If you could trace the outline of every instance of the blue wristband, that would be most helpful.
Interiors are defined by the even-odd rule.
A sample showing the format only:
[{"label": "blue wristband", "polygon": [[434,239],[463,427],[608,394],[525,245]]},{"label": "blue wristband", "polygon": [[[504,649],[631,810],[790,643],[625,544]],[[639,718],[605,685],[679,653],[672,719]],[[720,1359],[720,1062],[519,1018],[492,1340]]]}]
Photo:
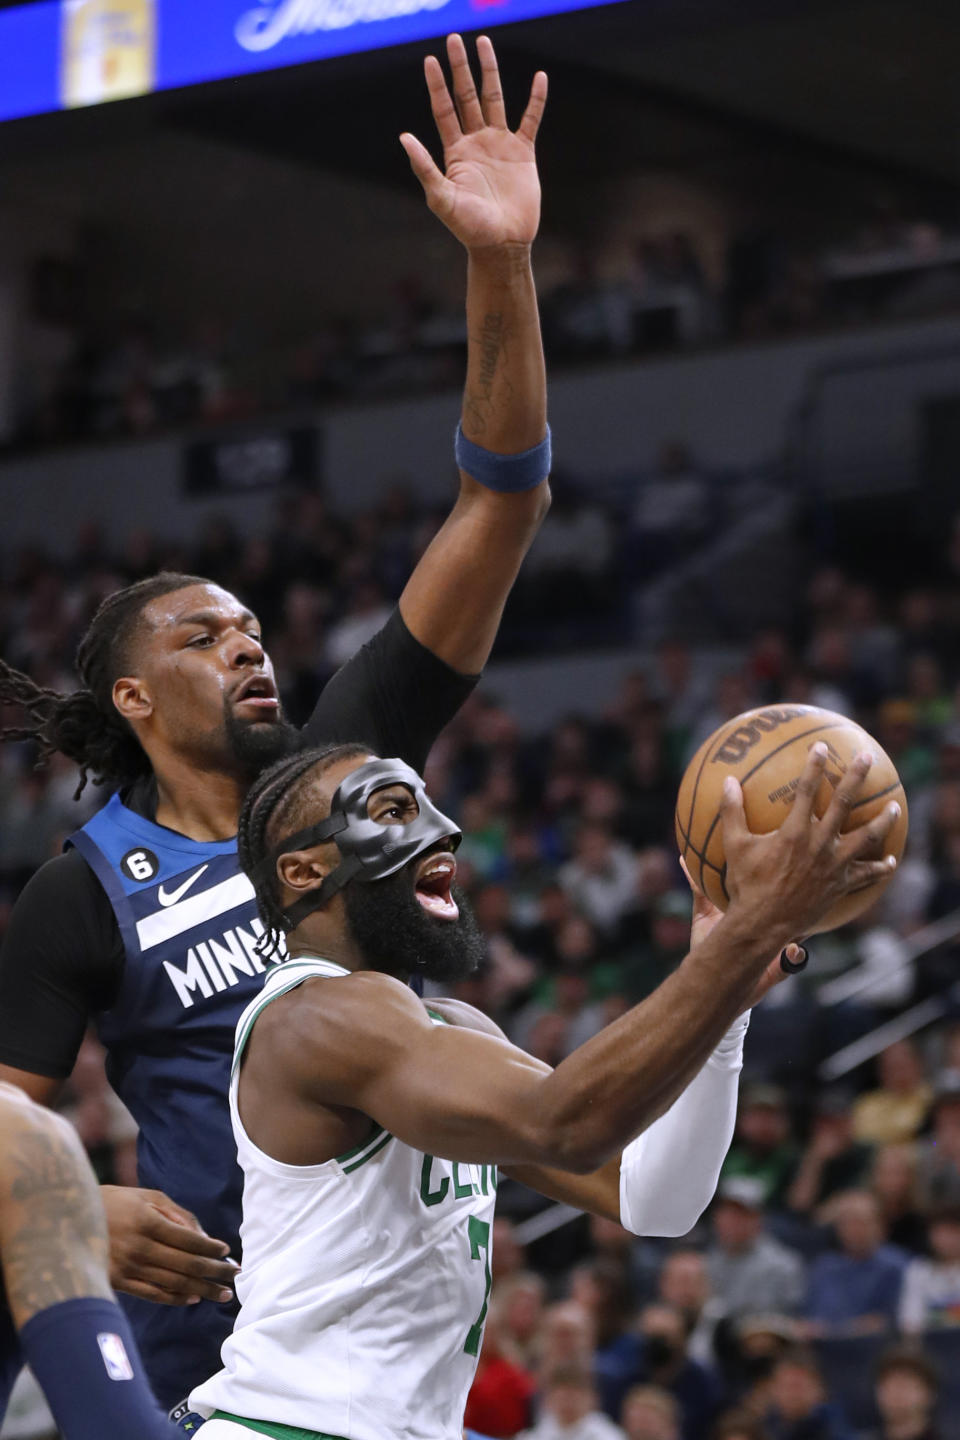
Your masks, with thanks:
[{"label": "blue wristband", "polygon": [[455,456],[458,467],[483,486],[500,493],[516,493],[535,488],[548,477],[551,467],[551,432],[548,424],[545,439],[539,444],[519,454],[500,454],[484,449],[464,437],[462,426],[458,424],[455,439]]}]

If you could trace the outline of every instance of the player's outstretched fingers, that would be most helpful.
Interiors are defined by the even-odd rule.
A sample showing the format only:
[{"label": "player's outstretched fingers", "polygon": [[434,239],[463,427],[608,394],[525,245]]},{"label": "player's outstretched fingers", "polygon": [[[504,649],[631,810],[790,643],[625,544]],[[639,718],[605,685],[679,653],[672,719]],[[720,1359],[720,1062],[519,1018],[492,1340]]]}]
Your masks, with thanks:
[{"label": "player's outstretched fingers", "polygon": [[482,77],[481,100],[482,110],[486,123],[492,127],[504,130],[508,128],[503,94],[498,65],[493,45],[488,36],[479,36],[477,42],[477,51]]},{"label": "player's outstretched fingers", "polygon": [[814,813],[814,805],[822,782],[828,754],[826,745],[822,742],[816,742],[809,750],[807,760],[799,778],[794,798],[788,815],[780,828],[785,832],[805,830],[809,825]]},{"label": "player's outstretched fingers", "polygon": [[230,1303],[236,1298],[232,1286],[217,1284],[195,1278],[167,1268],[159,1261],[154,1264],[140,1264],[136,1276],[127,1287],[129,1293],[135,1293],[131,1286],[149,1286],[157,1290],[164,1299],[160,1302],[175,1305],[188,1305],[205,1299],[219,1304]]},{"label": "player's outstretched fingers", "polygon": [[113,1288],[125,1294],[157,1304],[176,1307],[184,1307],[198,1303],[201,1297],[174,1294],[154,1282],[130,1280],[120,1284],[112,1280]]},{"label": "player's outstretched fingers", "polygon": [[885,806],[881,813],[862,825],[846,833],[843,838],[850,859],[861,859],[870,856],[882,856],[886,840],[899,819],[901,814],[901,806],[895,801]]},{"label": "player's outstretched fingers", "polygon": [[874,755],[867,750],[857,754],[848,766],[833,794],[821,822],[825,834],[833,840],[843,833],[866,778],[874,762]]},{"label": "player's outstretched fingers", "polygon": [[447,51],[451,72],[454,96],[463,133],[471,133],[484,128],[484,116],[463,40],[459,34],[453,34],[447,37]]},{"label": "player's outstretched fingers", "polygon": [[217,1303],[224,1303],[234,1299],[233,1280],[237,1272],[236,1266],[229,1262],[212,1262],[189,1256],[180,1251],[156,1242],[144,1242],[132,1266],[127,1267],[127,1281],[154,1284],[175,1298],[170,1303],[187,1303],[192,1299],[208,1299]]},{"label": "player's outstretched fingers", "polygon": [[424,145],[415,136],[405,131],[399,138],[414,173],[420,182],[431,208],[436,208],[441,202],[443,188],[446,182],[443,174]]},{"label": "player's outstretched fingers", "polygon": [[881,860],[871,861],[851,861],[846,868],[846,894],[852,894],[869,887],[878,881],[889,878],[890,873],[897,868],[896,856],[888,855]]},{"label": "player's outstretched fingers", "polygon": [[729,859],[733,845],[749,838],[751,834],[748,827],[745,814],[742,789],[736,777],[728,775],[724,780],[718,809],[721,823],[725,853]]},{"label": "player's outstretched fingers", "polygon": [[435,56],[430,55],[424,59],[424,72],[430,99],[431,109],[441,142],[445,150],[463,136],[456,109],[448,89],[441,65]]},{"label": "player's outstretched fingers", "polygon": [[545,109],[548,90],[548,80],[545,72],[537,71],[533,79],[529,100],[517,132],[533,144],[535,142]]},{"label": "player's outstretched fingers", "polygon": [[156,1212],[147,1219],[143,1227],[143,1236],[159,1244],[167,1246],[172,1250],[191,1256],[201,1258],[212,1266],[229,1265],[233,1263],[228,1260],[229,1248],[226,1243],[209,1236],[201,1230],[196,1230]]}]

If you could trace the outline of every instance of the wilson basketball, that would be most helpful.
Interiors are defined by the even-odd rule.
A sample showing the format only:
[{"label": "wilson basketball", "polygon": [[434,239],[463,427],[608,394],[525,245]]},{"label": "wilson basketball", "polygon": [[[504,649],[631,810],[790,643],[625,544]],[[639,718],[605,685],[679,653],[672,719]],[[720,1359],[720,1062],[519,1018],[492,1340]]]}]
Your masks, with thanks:
[{"label": "wilson basketball", "polygon": [[[778,828],[788,813],[811,746],[822,740],[828,751],[826,770],[814,807],[818,817],[826,811],[833,790],[856,754],[868,749],[876,758],[847,822],[850,829],[874,817],[894,799],[901,805],[901,815],[887,839],[885,851],[901,858],[908,831],[907,802],[900,779],[891,760],[872,737],[848,717],[812,706],[784,704],[747,711],[724,724],[700,747],[688,766],[680,786],[675,819],[678,846],[692,876],[713,903],[723,910],[730,903],[725,884],[725,861],[719,808],[725,776],[733,774],[742,786],[747,824],[754,833],[768,833]],[[835,904],[817,928],[822,932],[843,925],[873,905],[889,882],[885,879]]]}]

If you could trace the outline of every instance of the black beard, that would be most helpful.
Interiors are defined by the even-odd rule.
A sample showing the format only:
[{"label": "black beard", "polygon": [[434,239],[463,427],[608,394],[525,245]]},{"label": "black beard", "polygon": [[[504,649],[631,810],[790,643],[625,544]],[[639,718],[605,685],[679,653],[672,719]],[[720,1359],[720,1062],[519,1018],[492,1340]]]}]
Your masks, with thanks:
[{"label": "black beard", "polygon": [[393,875],[377,881],[348,883],[343,892],[348,923],[352,937],[365,961],[372,969],[405,977],[415,973],[433,980],[455,981],[467,977],[477,969],[484,955],[484,942],[471,907],[459,887],[454,886],[451,892],[459,907],[461,917],[456,921],[446,921],[431,917],[416,900],[409,866]]},{"label": "black beard", "polygon": [[280,716],[276,721],[268,722],[246,721],[239,718],[233,705],[228,700],[225,706],[225,728],[227,744],[238,773],[246,780],[252,781],[267,767],[297,752],[303,745],[301,732]]}]

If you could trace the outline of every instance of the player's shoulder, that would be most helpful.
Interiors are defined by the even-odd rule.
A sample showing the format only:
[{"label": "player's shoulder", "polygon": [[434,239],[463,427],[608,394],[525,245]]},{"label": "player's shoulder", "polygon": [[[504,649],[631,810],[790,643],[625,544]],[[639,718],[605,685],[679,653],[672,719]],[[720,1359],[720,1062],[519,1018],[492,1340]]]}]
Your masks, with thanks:
[{"label": "player's shoulder", "polygon": [[16,903],[18,909],[35,908],[39,915],[52,913],[46,907],[53,905],[53,915],[66,910],[76,903],[97,903],[104,894],[102,887],[92,868],[78,850],[71,848],[46,861],[27,882]]},{"label": "player's shoulder", "polygon": [[413,1030],[429,1028],[430,1020],[422,1001],[401,981],[383,972],[362,970],[334,977],[312,976],[261,1009],[255,1027],[261,1054],[266,1046],[279,1047],[289,1063],[313,1068],[320,1058],[324,1065],[361,1064],[408,1038]]},{"label": "player's shoulder", "polygon": [[401,982],[385,974],[365,971],[333,977],[313,976],[261,1008],[246,1039],[243,1065],[248,1085],[275,1087],[315,1103],[354,1106],[356,1095],[406,1059],[427,1039],[434,1026],[420,999]]},{"label": "player's shoulder", "polygon": [[9,980],[10,966],[31,971],[34,993],[41,975],[57,986],[80,979],[97,987],[97,1008],[107,1008],[123,966],[122,941],[111,903],[96,874],[79,853],[71,850],[46,862],[29,880],[14,904],[1,952],[5,982]]},{"label": "player's shoulder", "polygon": [[500,1026],[485,1013],[467,1002],[450,997],[430,997],[424,1001],[429,1015],[434,1013],[448,1024],[492,1035],[498,1038],[506,1038],[505,1033]]}]

